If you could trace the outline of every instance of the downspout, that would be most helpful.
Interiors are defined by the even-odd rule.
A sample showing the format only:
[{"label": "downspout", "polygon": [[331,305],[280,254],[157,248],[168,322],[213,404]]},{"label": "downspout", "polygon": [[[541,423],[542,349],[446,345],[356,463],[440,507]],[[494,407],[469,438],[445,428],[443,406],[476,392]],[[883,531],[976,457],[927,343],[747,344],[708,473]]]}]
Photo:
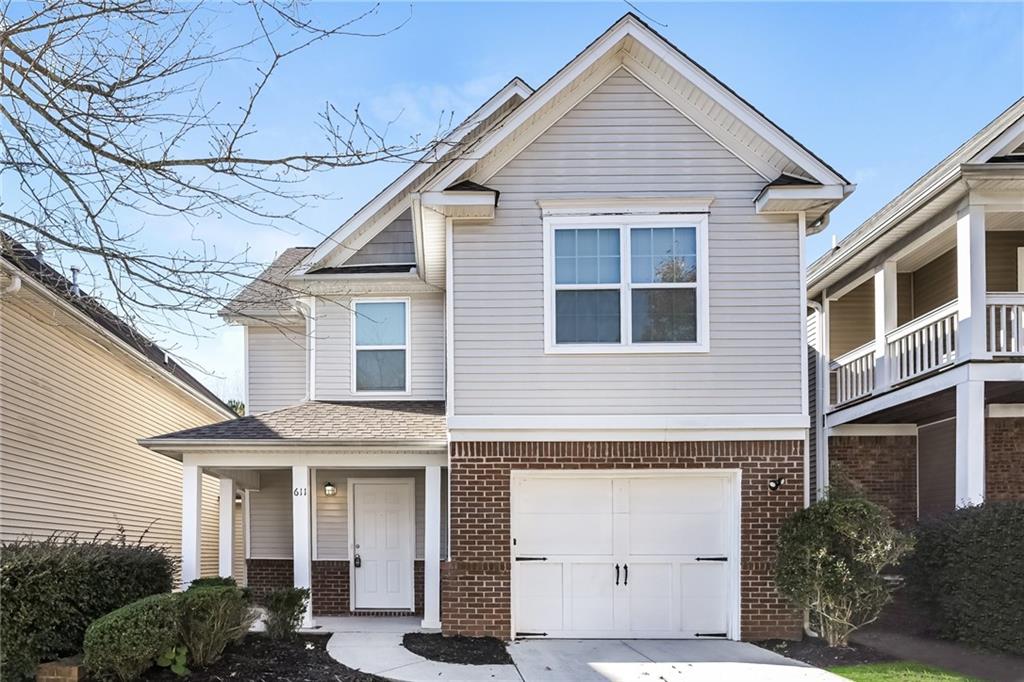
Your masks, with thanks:
[{"label": "downspout", "polygon": [[[817,413],[820,408],[822,398],[821,393],[821,374],[822,364],[817,353],[815,354],[817,365],[815,374],[816,386],[816,414],[812,415],[813,422],[812,426],[817,432],[815,456],[817,460],[816,465],[816,478],[815,485],[818,492],[817,498],[820,499],[821,490],[817,483],[821,479],[820,468],[822,464],[822,458],[817,455],[828,445],[822,442],[822,430],[820,426],[820,417]],[[817,301],[807,301],[807,307],[811,308],[819,317],[818,330],[816,344],[820,346],[822,339],[822,328],[824,321],[823,308]],[[803,630],[805,635],[815,638],[820,638],[819,634],[810,627],[809,611],[805,610],[803,616]],[[806,439],[805,450],[809,448],[809,431]],[[827,214],[823,217],[824,227],[828,225]]]},{"label": "downspout", "polygon": [[0,297],[2,297],[15,294],[20,291],[22,284],[22,279],[20,275],[15,274],[11,276],[11,280],[7,286],[0,290]]}]

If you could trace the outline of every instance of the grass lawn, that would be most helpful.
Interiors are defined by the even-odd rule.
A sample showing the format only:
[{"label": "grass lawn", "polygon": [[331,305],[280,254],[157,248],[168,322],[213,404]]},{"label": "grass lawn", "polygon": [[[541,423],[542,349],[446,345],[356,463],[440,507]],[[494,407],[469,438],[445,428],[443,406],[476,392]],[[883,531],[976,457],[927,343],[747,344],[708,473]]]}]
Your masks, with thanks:
[{"label": "grass lawn", "polygon": [[915,662],[891,662],[832,667],[829,671],[856,682],[975,682],[974,678],[916,663]]}]

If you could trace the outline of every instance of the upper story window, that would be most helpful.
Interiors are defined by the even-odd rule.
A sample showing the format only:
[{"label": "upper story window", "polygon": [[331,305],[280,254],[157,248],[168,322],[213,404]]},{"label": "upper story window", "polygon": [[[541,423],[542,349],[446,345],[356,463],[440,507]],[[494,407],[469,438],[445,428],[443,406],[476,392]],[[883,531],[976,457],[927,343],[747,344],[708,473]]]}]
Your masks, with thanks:
[{"label": "upper story window", "polygon": [[550,216],[545,218],[546,352],[700,352],[708,350],[707,232],[707,214],[679,214],[647,215]]},{"label": "upper story window", "polygon": [[353,387],[355,392],[396,393],[408,393],[410,384],[408,355],[409,347],[409,303],[408,299],[368,300],[353,301],[354,353]]}]

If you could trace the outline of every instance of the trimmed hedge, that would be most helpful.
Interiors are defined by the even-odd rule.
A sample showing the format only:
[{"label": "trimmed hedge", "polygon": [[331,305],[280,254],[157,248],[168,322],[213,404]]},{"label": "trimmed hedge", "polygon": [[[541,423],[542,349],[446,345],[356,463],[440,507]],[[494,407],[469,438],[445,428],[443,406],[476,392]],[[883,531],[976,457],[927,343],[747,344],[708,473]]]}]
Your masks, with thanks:
[{"label": "trimmed hedge", "polygon": [[942,636],[978,646],[1024,655],[1024,617],[1021,612],[1024,601],[1024,502],[1003,502],[963,508],[935,520],[923,522],[918,528],[916,550],[907,565],[907,587],[914,602],[926,608]]},{"label": "trimmed hedge", "polygon": [[145,596],[170,591],[177,562],[162,547],[127,541],[123,532],[113,539],[80,539],[74,534],[56,534],[43,541],[17,541],[0,545],[0,680],[31,679],[39,663],[80,652],[86,628],[97,618]]},{"label": "trimmed hedge", "polygon": [[284,588],[270,593],[265,601],[266,613],[265,625],[268,636],[273,639],[284,640],[294,638],[299,627],[308,601],[310,597],[310,590],[305,588]]},{"label": "trimmed hedge", "polygon": [[255,620],[255,612],[251,609],[247,595],[240,589],[230,585],[198,587],[193,583],[188,590],[176,595],[179,640],[187,649],[191,662],[202,668],[219,659],[227,645],[244,637]]},{"label": "trimmed hedge", "polygon": [[178,594],[167,593],[148,597],[118,609],[96,620],[86,631],[84,643],[84,663],[90,674],[99,679],[111,679],[125,682],[138,678],[140,674],[151,667],[156,659],[177,645],[179,639],[178,612]]}]

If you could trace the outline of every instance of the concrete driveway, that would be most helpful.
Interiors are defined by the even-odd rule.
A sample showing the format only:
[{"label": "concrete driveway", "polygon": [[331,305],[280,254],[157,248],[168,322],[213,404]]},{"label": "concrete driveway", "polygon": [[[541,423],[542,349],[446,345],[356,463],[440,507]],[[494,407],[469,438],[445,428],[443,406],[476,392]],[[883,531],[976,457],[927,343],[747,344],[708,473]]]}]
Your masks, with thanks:
[{"label": "concrete driveway", "polygon": [[844,679],[827,672],[746,643],[726,641],[658,640],[522,640],[509,645],[508,649],[524,682],[654,682],[748,680],[752,682],[836,680]]}]

